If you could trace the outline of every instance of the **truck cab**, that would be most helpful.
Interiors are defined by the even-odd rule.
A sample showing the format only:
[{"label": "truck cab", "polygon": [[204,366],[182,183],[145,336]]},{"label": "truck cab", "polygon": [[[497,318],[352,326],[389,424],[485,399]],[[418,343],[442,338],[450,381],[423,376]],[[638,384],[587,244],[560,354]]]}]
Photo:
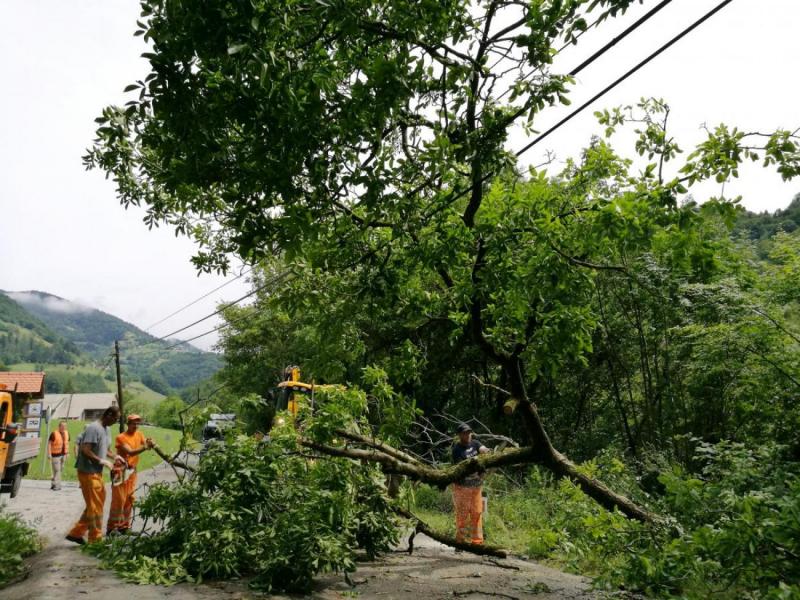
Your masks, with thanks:
[{"label": "truck cab", "polygon": [[16,496],[20,487],[22,477],[27,474],[30,462],[38,456],[41,441],[38,437],[34,438],[28,438],[20,437],[20,425],[12,422],[13,411],[14,407],[13,396],[0,383],[0,493],[9,493],[12,498]]}]

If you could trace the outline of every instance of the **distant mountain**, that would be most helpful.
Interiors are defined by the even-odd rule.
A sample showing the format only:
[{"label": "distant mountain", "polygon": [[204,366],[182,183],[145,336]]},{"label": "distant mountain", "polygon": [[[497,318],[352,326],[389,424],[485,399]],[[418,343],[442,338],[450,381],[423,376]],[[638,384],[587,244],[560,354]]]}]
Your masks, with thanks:
[{"label": "distant mountain", "polygon": [[24,362],[39,362],[73,364],[80,362],[80,350],[73,344],[4,294],[0,293],[0,363],[9,364]]},{"label": "distant mountain", "polygon": [[44,323],[55,332],[74,343],[83,352],[96,359],[107,356],[115,341],[128,338],[131,342],[142,343],[155,339],[133,325],[102,311],[73,302],[51,294],[39,291],[25,291],[23,292],[5,292],[6,295]]},{"label": "distant mountain", "polygon": [[[221,366],[221,360],[217,354],[202,351],[186,344],[167,351],[166,347],[172,345],[175,341],[160,341],[130,323],[102,311],[41,291],[26,291],[22,292],[3,292],[0,296],[18,307],[16,313],[11,305],[6,311],[16,320],[23,320],[26,313],[31,324],[37,324],[52,337],[63,340],[78,354],[82,354],[95,361],[104,361],[112,351],[115,340],[120,340],[122,363],[126,377],[141,381],[156,392],[167,394],[198,383],[214,374]],[[33,362],[70,362],[66,361],[27,359]],[[72,356],[73,363],[78,356]]]}]

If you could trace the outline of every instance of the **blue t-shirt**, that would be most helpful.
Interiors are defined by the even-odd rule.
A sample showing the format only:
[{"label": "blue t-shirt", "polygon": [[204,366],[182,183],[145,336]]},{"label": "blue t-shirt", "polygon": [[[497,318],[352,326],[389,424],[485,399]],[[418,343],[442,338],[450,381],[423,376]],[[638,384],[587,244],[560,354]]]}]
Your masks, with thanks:
[{"label": "blue t-shirt", "polygon": [[[476,440],[472,439],[469,444],[465,446],[458,442],[453,445],[452,452],[452,461],[456,464],[471,458],[477,457],[482,444]],[[456,482],[457,485],[468,487],[480,487],[482,483],[483,477],[480,473],[473,473]]]},{"label": "blue t-shirt", "polygon": [[[88,425],[80,437],[79,442],[81,444],[89,443],[93,445],[92,451],[101,459],[106,458],[110,440],[108,428],[102,425],[98,420]],[[95,462],[82,454],[84,453],[79,449],[76,464],[76,469],[81,472],[88,473],[102,473],[103,465]]]}]

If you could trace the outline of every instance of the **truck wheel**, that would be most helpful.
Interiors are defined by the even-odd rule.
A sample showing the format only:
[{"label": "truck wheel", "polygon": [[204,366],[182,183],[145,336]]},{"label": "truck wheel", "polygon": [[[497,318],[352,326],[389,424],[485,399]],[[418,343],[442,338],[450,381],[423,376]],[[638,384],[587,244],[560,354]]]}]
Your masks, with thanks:
[{"label": "truck wheel", "polygon": [[10,498],[15,498],[19,491],[21,485],[22,477],[22,470],[18,467],[14,469],[14,472],[11,478]]}]

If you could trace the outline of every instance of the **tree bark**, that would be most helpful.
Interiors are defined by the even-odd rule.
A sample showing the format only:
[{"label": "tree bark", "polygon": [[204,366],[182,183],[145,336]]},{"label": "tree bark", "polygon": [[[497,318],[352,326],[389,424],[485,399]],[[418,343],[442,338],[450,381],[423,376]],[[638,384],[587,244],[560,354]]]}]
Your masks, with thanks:
[{"label": "tree bark", "polygon": [[167,454],[155,443],[152,448],[160,458],[173,467],[173,468],[177,467],[192,473],[196,471],[195,467],[190,466],[183,462],[178,460],[174,457],[171,457]]},{"label": "tree bark", "polygon": [[567,477],[578,485],[582,491],[608,510],[618,509],[627,517],[644,522],[658,521],[658,517],[624,496],[618,494],[599,481],[580,472],[575,464],[553,447],[544,427],[535,405],[527,396],[520,363],[517,359],[513,364],[505,365],[509,370],[509,380],[512,394],[521,400],[520,413],[532,438],[532,446],[535,462],[547,468],[560,477]]},{"label": "tree bark", "polygon": [[499,547],[485,544],[473,544],[466,542],[459,542],[452,536],[434,530],[412,513],[404,509],[398,507],[394,507],[394,511],[399,515],[414,522],[416,532],[423,533],[429,537],[446,545],[475,554],[485,556],[492,556],[502,558],[507,558],[508,551]]},{"label": "tree bark", "polygon": [[488,453],[461,462],[456,465],[443,468],[437,468],[422,464],[412,464],[398,459],[376,448],[363,449],[357,448],[333,446],[301,437],[299,443],[303,446],[329,456],[339,457],[380,464],[386,473],[404,475],[412,479],[440,487],[444,487],[473,473],[483,473],[489,469],[533,462],[534,452],[532,448],[519,448],[509,449],[499,453]]}]

